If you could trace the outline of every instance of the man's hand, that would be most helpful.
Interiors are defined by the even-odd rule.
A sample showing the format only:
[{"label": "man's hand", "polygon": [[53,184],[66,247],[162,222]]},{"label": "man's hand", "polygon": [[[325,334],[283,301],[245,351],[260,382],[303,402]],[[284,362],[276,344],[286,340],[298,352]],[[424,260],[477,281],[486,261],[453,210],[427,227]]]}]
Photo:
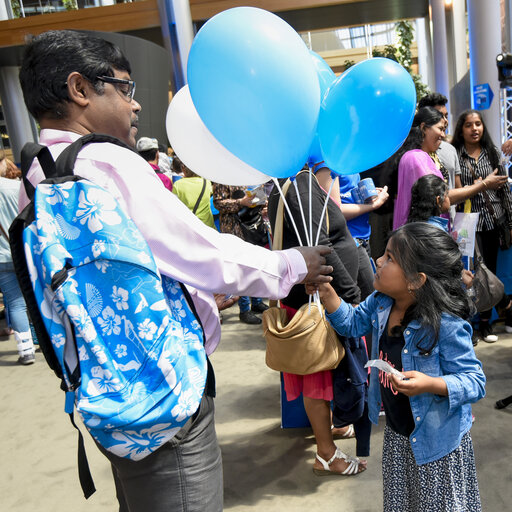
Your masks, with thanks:
[{"label": "man's hand", "polygon": [[313,247],[295,247],[302,255],[306,263],[308,272],[305,278],[302,282],[305,283],[326,283],[331,281],[332,277],[327,274],[333,273],[333,267],[325,264],[326,262],[325,255],[329,254],[333,251],[330,247],[324,246],[317,246]]},{"label": "man's hand", "polygon": [[506,184],[508,180],[508,176],[498,175],[498,169],[496,169],[484,179],[483,182],[486,186],[486,188],[490,189],[495,190],[501,187]]}]

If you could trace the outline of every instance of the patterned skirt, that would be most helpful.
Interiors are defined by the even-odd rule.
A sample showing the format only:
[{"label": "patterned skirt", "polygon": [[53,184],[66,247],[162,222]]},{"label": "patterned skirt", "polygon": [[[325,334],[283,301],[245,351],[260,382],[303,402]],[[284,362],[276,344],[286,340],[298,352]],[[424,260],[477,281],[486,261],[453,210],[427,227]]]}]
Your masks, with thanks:
[{"label": "patterned skirt", "polygon": [[408,438],[395,432],[386,425],[384,435],[384,442],[382,466],[383,470],[384,512],[482,512],[472,442],[469,431],[464,435],[458,448],[440,459],[420,466],[416,465],[415,459]]}]

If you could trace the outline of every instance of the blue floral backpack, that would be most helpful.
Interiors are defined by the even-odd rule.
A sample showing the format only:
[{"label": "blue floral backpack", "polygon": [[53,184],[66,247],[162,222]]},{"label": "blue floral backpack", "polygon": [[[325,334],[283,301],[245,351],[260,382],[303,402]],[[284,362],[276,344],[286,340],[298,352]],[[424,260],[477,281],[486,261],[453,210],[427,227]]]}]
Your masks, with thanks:
[{"label": "blue floral backpack", "polygon": [[[207,360],[204,348],[202,330],[186,288],[176,281],[159,273],[150,249],[135,224],[123,211],[114,197],[104,189],[72,173],[77,155],[84,145],[91,142],[107,142],[125,146],[122,142],[109,136],[90,134],[71,144],[54,162],[47,147],[28,143],[22,151],[22,170],[25,187],[31,202],[15,220],[9,231],[15,269],[45,358],[62,382],[61,386],[66,392],[66,409],[74,426],[73,413],[74,406],[96,442],[118,456],[140,461],[174,436],[199,407],[207,376]],[[88,467],[82,439],[79,433],[79,475],[86,499],[95,491]],[[34,157],[38,157],[46,177],[35,189],[25,177]]]}]

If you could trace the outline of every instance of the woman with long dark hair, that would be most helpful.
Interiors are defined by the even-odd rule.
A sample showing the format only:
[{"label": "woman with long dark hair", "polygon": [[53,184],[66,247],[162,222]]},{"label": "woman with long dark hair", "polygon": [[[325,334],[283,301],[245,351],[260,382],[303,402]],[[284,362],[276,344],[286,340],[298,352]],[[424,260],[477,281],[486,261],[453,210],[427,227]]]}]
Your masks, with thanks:
[{"label": "woman with long dark hair", "polygon": [[[475,110],[466,110],[460,115],[456,125],[452,143],[456,149],[459,157],[461,172],[461,181],[464,186],[471,185],[478,181],[485,183],[485,179],[497,170],[499,175],[507,175],[501,163],[500,153],[494,144],[487,130],[484,122],[479,112]],[[476,237],[479,249],[486,265],[492,272],[496,273],[499,244],[499,237],[497,227],[497,220],[504,216],[508,226],[512,231],[512,198],[508,184],[497,189],[485,188],[471,199],[471,211],[480,213],[477,229]],[[489,343],[497,341],[498,337],[494,334],[490,323],[491,311],[487,311],[480,314],[480,334],[483,340]],[[497,307],[505,309],[506,320],[505,324],[507,332],[512,333],[512,303],[508,296],[504,295]]]}]

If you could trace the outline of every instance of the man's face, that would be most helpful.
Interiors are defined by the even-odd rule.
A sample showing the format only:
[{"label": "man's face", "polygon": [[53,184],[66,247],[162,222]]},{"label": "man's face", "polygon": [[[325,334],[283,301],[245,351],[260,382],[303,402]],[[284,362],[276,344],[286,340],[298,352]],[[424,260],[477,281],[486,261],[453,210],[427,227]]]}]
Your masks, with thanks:
[{"label": "man's face", "polygon": [[[90,99],[90,103],[89,118],[91,126],[91,131],[111,135],[118,138],[130,146],[135,147],[136,142],[135,138],[138,130],[138,113],[141,109],[140,104],[135,101],[130,99],[126,94],[127,89],[124,84],[103,83],[104,90],[102,95],[93,93]],[[125,71],[114,70],[114,77],[129,80],[131,76]]]},{"label": "man's face", "polygon": [[445,132],[447,131],[448,125],[448,113],[446,105],[438,105],[434,107],[437,110],[443,115],[445,122]]}]

